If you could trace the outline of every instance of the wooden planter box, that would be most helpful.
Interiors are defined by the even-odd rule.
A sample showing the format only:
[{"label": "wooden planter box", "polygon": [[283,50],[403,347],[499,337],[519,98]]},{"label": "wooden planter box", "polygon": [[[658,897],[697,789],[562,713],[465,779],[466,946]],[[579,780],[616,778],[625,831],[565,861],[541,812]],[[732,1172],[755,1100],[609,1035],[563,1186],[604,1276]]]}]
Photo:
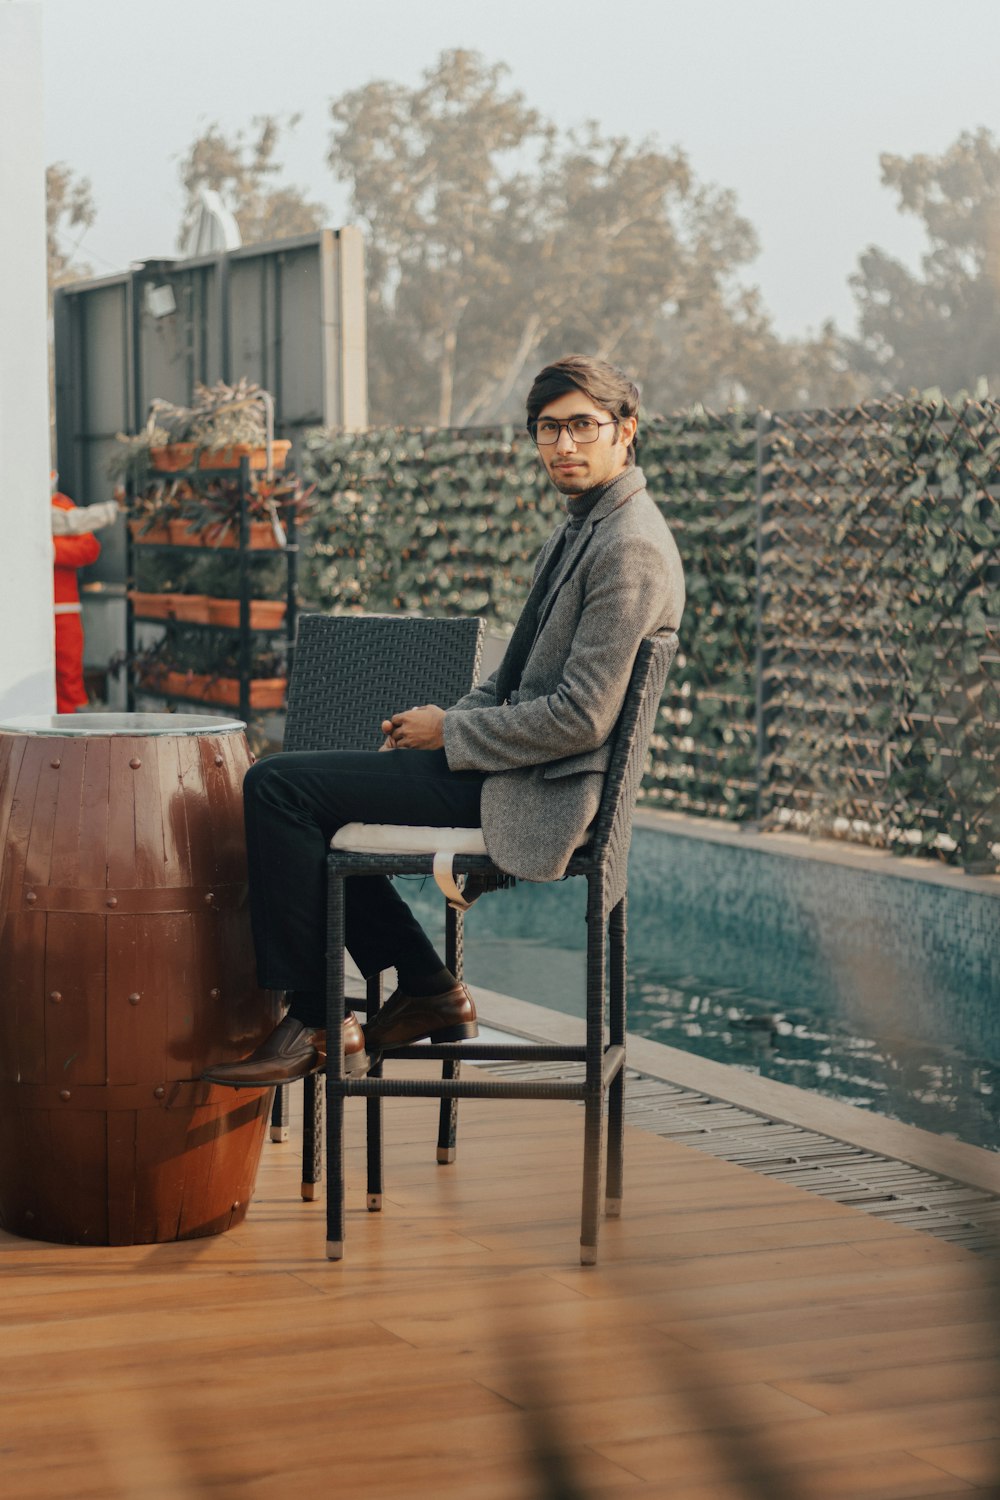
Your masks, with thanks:
[{"label": "wooden planter box", "polygon": [[[280,601],[254,599],[250,601],[250,627],[254,629],[278,629],[283,622],[286,614],[286,604]],[[212,598],[207,599],[209,624],[238,629],[240,610],[239,600],[228,598]]]},{"label": "wooden planter box", "polygon": [[209,624],[208,596],[193,594],[176,594],[174,598],[174,618],[180,622]]},{"label": "wooden planter box", "polygon": [[[266,445],[254,446],[244,444],[235,444],[224,448],[203,450],[198,459],[198,467],[205,469],[237,469],[243,456],[247,456],[252,470],[262,470],[267,468]],[[195,463],[197,445],[193,443],[178,443],[150,448],[150,462],[153,467],[162,472],[175,472],[191,468]],[[272,465],[274,469],[284,469],[291,446],[290,440],[275,440],[272,444]]]},{"label": "wooden planter box", "polygon": [[174,618],[173,612],[175,595],[171,593],[158,594],[132,590],[127,594],[136,616],[148,620],[165,620]]},{"label": "wooden planter box", "polygon": [[140,519],[129,519],[127,523],[130,534],[134,543],[139,544],[167,544],[171,540],[168,522],[155,522],[147,527],[147,523]]},{"label": "wooden planter box", "polygon": [[[170,671],[157,683],[149,682],[149,686],[168,695],[232,706],[239,705],[239,680],[235,678]],[[255,708],[278,708],[284,705],[287,678],[253,679],[250,684],[250,707]]]},{"label": "wooden planter box", "polygon": [[[170,541],[175,545],[196,546],[225,549],[235,549],[238,544],[238,530],[235,524],[221,523],[201,529],[195,528],[187,520],[174,520],[169,523]],[[247,545],[252,550],[280,550],[270,521],[249,521],[247,529]]]}]

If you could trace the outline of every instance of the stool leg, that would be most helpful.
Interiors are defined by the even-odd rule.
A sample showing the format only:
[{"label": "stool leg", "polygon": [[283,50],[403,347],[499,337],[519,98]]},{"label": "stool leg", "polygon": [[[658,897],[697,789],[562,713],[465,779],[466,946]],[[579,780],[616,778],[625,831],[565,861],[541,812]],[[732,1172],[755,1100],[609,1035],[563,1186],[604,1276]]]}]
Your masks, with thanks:
[{"label": "stool leg", "polygon": [[[625,1046],[626,1032],[627,956],[626,946],[627,897],[623,897],[612,911],[609,924],[610,970],[609,1014],[611,1046]],[[625,1063],[610,1083],[608,1098],[607,1151],[607,1171],[605,1212],[608,1217],[620,1217],[623,1194]]]},{"label": "stool leg", "polygon": [[581,1216],[580,1257],[582,1265],[596,1265],[599,1232],[604,1138],[604,1089],[602,1075],[604,1044],[605,960],[605,909],[602,873],[588,876],[587,925],[586,1082],[585,1105],[584,1172]]},{"label": "stool leg", "polygon": [[331,1094],[328,1084],[327,1105],[327,1164],[328,1176],[327,1199],[327,1235],[326,1254],[328,1259],[339,1260],[343,1258],[344,1227],[345,1158],[344,1147],[344,1095],[338,1092]]},{"label": "stool leg", "polygon": [[[458,1099],[444,1099],[440,1100],[437,1148],[437,1160],[439,1164],[449,1164],[455,1161],[457,1146]],[[446,966],[461,980],[464,966],[464,925],[463,914],[451,907],[446,907]],[[442,1080],[457,1079],[460,1075],[461,1065],[458,1060],[446,1060],[442,1065]]]},{"label": "stool leg", "polygon": [[[455,1161],[457,1145],[458,1099],[444,1099],[440,1101],[437,1147],[437,1160],[439,1164],[449,1164]],[[458,1079],[460,1075],[461,1063],[457,1060],[444,1060],[442,1067],[442,1080]]]},{"label": "stool leg", "polygon": [[[370,1212],[381,1211],[383,1188],[383,1126],[381,1097],[367,1097],[366,1102],[367,1181],[367,1207]],[[378,974],[369,978],[366,982],[367,1019],[370,1024],[382,1003],[382,975]],[[370,1069],[369,1077],[382,1077],[382,1059]]]},{"label": "stool leg", "polygon": [[345,1185],[343,1020],[345,1004],[344,961],[345,918],[344,913],[344,877],[328,866],[327,911],[327,960],[326,971],[328,1048],[326,1078],[327,1211],[326,1254],[328,1259],[338,1260],[343,1257],[344,1231],[344,1191]]},{"label": "stool leg", "polygon": [[289,1119],[289,1099],[287,1086],[278,1086],[275,1090],[272,1105],[270,1133],[271,1142],[278,1143],[288,1142],[290,1132]]},{"label": "stool leg", "polygon": [[312,1074],[303,1079],[303,1116],[301,1196],[304,1201],[314,1201],[317,1196],[317,1187],[322,1181],[323,1092],[320,1075]]}]

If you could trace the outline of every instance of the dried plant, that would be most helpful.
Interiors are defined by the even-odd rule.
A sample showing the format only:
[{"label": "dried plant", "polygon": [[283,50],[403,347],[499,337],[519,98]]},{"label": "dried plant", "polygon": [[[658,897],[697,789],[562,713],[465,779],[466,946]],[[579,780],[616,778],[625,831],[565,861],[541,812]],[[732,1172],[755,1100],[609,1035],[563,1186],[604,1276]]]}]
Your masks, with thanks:
[{"label": "dried plant", "polygon": [[166,445],[170,440],[165,428],[156,425],[135,436],[120,432],[115,433],[116,447],[112,450],[106,465],[107,476],[113,480],[122,480],[131,477],[136,488],[143,488],[148,481],[150,470],[149,454],[151,447]]},{"label": "dried plant", "polygon": [[143,488],[151,476],[150,451],[155,448],[181,443],[194,443],[196,464],[201,453],[241,445],[259,447],[265,444],[271,398],[257,383],[242,376],[233,386],[220,381],[211,386],[196,385],[193,405],[183,406],[156,397],[151,403],[147,425],[141,433],[130,435],[119,432],[107,468],[111,478],[131,477],[136,488]]},{"label": "dried plant", "polygon": [[239,444],[260,445],[266,437],[266,406],[264,393],[259,385],[243,377],[233,387],[221,381],[210,387],[196,384],[194,404],[189,408],[157,399],[151,405],[151,421],[168,433],[168,443],[193,442],[201,449],[223,448]]}]

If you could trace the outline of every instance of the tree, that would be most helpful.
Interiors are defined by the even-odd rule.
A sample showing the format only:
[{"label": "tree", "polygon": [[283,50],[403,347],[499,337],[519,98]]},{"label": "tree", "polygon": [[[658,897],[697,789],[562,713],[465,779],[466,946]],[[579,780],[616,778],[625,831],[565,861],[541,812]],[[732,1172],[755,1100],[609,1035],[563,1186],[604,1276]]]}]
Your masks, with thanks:
[{"label": "tree", "polygon": [[1000,389],[1000,147],[987,129],[964,133],[940,156],[916,155],[910,158],[885,154],[880,158],[882,183],[896,192],[899,210],[922,220],[930,245],[917,274],[874,245],[860,257],[858,270],[851,279],[859,307],[859,335],[852,352],[855,367],[874,378],[882,390],[939,387],[949,393],[972,388],[984,376],[995,391]]},{"label": "tree", "polygon": [[77,176],[67,164],[58,162],[46,167],[46,182],[47,278],[50,298],[56,287],[91,274],[91,267],[76,260],[76,251],[83,236],[95,221],[96,211],[89,179]]},{"label": "tree", "polygon": [[809,346],[785,346],[774,334],[755,294],[740,285],[737,275],[756,254],[756,238],[731,193],[698,183],[683,151],[601,134],[595,123],[561,134],[506,83],[508,70],[468,51],[444,53],[414,89],[379,80],[333,101],[330,166],[350,187],[352,210],[368,234],[370,400],[375,420],[461,426],[517,417],[525,370],[572,347],[624,362],[644,380],[647,406],[666,406],[722,397],[736,386],[764,401],[822,373],[835,343],[832,334]]},{"label": "tree", "polygon": [[237,220],[244,243],[254,243],[312,232],[321,227],[327,214],[323,204],[308,199],[303,189],[277,182],[283,169],[276,153],[283,131],[294,129],[300,117],[296,114],[283,122],[279,117],[269,115],[254,117],[251,130],[226,137],[217,121],[209,125],[203,134],[193,142],[181,163],[180,176],[187,197],[177,243],[182,245],[200,209],[199,190],[204,187],[218,191]]},{"label": "tree", "polygon": [[329,161],[336,175],[350,183],[353,210],[368,232],[370,398],[379,419],[453,422],[457,376],[465,384],[471,353],[470,329],[481,326],[484,304],[497,313],[517,269],[510,255],[530,233],[527,222],[538,201],[525,168],[547,150],[552,132],[518,92],[503,92],[504,66],[487,66],[474,52],[445,53],[416,90],[381,81],[348,93],[331,105],[334,127]]}]

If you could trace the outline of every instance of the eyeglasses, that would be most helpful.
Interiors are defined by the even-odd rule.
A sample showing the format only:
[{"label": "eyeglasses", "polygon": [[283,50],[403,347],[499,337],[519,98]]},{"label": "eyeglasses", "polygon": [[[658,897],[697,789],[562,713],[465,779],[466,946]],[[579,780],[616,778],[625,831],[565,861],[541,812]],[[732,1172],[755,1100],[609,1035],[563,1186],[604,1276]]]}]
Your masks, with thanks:
[{"label": "eyeglasses", "polygon": [[617,420],[602,423],[590,416],[580,416],[564,421],[548,418],[544,418],[528,423],[528,430],[534,442],[539,446],[545,446],[557,443],[563,429],[567,430],[575,444],[587,444],[597,441],[600,429],[605,426],[618,424]]}]

